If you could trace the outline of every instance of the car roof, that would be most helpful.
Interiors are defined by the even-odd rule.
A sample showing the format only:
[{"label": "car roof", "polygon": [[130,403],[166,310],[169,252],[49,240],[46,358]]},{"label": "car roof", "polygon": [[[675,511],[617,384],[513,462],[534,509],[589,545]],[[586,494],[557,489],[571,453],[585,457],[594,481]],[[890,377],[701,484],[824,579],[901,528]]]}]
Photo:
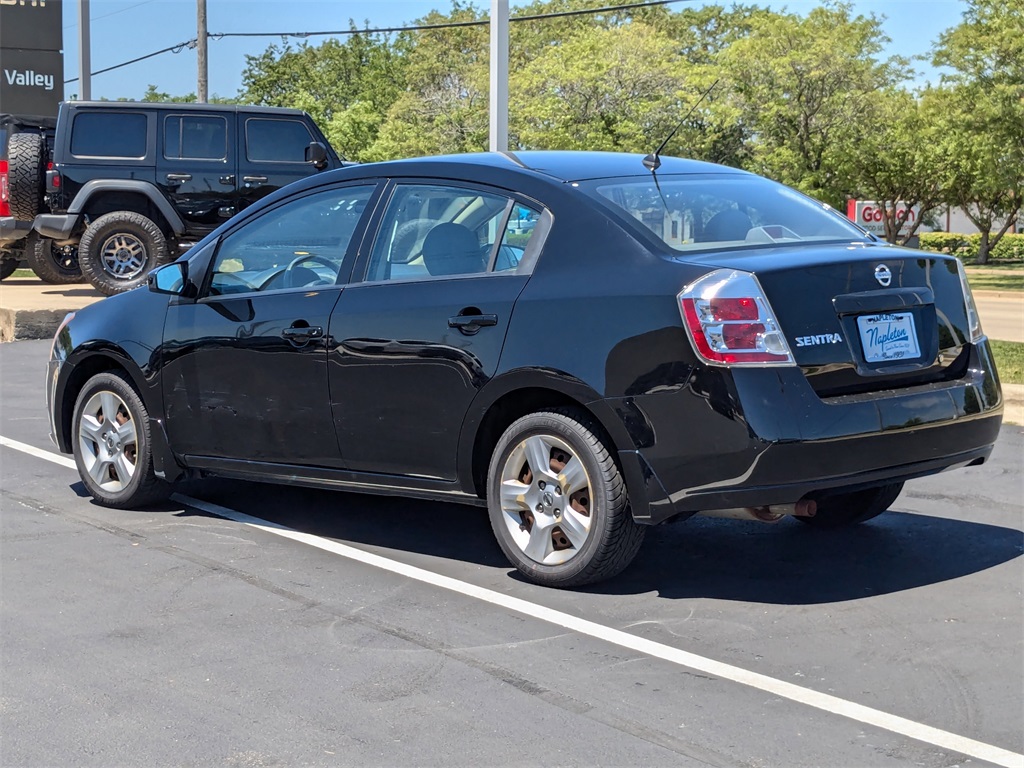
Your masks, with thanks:
[{"label": "car roof", "polygon": [[[431,164],[483,166],[506,170],[527,170],[565,182],[605,178],[649,175],[650,171],[642,163],[644,155],[637,154],[587,151],[523,151],[519,152],[486,152],[418,158],[388,162],[382,165],[399,167],[410,164]],[[750,175],[743,171],[702,161],[671,157],[660,157],[661,164],[656,173],[660,176],[686,174],[723,174]]]}]

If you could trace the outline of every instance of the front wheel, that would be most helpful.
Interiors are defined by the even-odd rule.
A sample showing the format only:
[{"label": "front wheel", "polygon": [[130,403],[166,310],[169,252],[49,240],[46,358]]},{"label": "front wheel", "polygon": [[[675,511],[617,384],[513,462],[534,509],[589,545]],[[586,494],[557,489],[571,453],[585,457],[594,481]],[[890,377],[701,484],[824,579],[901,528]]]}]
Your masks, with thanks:
[{"label": "front wheel", "polygon": [[530,414],[511,424],[499,440],[492,455],[488,476],[488,507],[492,529],[505,555],[524,577],[537,584],[555,587],[574,587],[610,578],[627,567],[640,549],[646,528],[633,520],[623,480],[612,455],[588,418],[576,412],[560,410]]},{"label": "front wheel", "polygon": [[135,288],[145,283],[149,272],[167,260],[168,249],[165,235],[152,220],[141,214],[129,211],[115,211],[98,217],[87,227],[79,243],[80,262],[83,273],[96,289],[108,296]]},{"label": "front wheel", "polygon": [[89,379],[77,398],[73,419],[74,456],[81,479],[94,499],[103,505],[118,508],[142,506],[166,498],[169,492],[168,484],[156,476],[153,467],[148,412],[141,398],[124,376],[117,372],[103,372]]},{"label": "front wheel", "polygon": [[813,517],[800,516],[795,518],[815,528],[832,530],[861,523],[874,518],[888,510],[902,491],[904,484],[900,482],[873,488],[825,496],[817,500],[817,511]]}]

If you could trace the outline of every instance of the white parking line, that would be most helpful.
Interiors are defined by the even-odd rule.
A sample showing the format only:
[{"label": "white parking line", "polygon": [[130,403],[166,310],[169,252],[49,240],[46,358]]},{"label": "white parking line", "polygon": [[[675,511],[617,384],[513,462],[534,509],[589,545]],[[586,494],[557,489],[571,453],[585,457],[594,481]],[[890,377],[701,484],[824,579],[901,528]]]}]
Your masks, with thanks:
[{"label": "white parking line", "polygon": [[[653,641],[531,602],[426,570],[327,539],[298,531],[218,505],[176,493],[172,498],[185,505],[278,536],[290,539],[370,566],[469,597],[661,660],[749,687],[967,756],[1009,768],[1024,768],[1024,754],[1020,754],[823,693]],[[0,436],[0,444],[66,467],[75,468],[74,462],[66,457]]]}]

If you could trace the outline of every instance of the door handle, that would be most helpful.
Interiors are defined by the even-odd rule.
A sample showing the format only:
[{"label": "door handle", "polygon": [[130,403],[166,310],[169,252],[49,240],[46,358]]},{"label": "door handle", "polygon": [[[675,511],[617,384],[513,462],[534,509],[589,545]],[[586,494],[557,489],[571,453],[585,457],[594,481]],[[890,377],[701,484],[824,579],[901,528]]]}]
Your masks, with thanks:
[{"label": "door handle", "polygon": [[166,175],[166,180],[169,182],[178,184],[189,181],[193,178],[191,174],[176,173],[170,173]]},{"label": "door handle", "polygon": [[223,175],[219,177],[219,183],[227,185],[234,185],[236,182],[236,176],[232,174],[230,175]]},{"label": "door handle", "polygon": [[448,319],[448,326],[451,328],[456,328],[461,332],[467,335],[471,335],[476,334],[482,327],[498,325],[498,318],[496,314],[476,314],[472,315],[457,315]]},{"label": "door handle", "polygon": [[291,341],[307,341],[314,339],[321,338],[324,334],[322,326],[292,326],[284,329],[281,334],[285,338]]},{"label": "door handle", "polygon": [[254,183],[265,183],[269,180],[267,176],[253,175],[254,176],[247,175],[243,176],[243,180],[247,186],[248,186]]}]

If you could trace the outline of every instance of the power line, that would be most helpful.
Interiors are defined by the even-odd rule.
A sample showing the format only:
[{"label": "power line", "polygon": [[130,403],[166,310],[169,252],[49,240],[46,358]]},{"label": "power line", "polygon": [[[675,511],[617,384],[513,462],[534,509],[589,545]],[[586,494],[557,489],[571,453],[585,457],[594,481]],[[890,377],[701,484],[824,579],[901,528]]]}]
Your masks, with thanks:
[{"label": "power line", "polygon": [[[327,31],[303,32],[246,32],[210,33],[206,36],[215,40],[227,37],[290,37],[303,38],[319,36],[337,36],[383,34],[400,32],[423,31],[489,25],[489,19],[482,20],[398,27],[354,29]],[[694,0],[645,0],[645,1],[594,8],[510,17],[509,22],[519,22],[587,15],[667,5],[682,2],[690,2]],[[90,73],[94,76],[105,73],[169,52],[178,53],[185,48],[195,48],[198,39],[193,39]],[[64,80],[65,84],[76,82],[80,77]]]},{"label": "power line", "polygon": [[[307,32],[237,32],[219,33],[217,37],[290,37],[303,38],[316,36],[378,34],[413,31],[420,31],[483,26],[490,24],[489,18],[471,21],[453,22],[425,25],[366,29],[353,29]],[[593,8],[510,17],[509,22],[519,22],[604,13],[623,10],[631,10],[648,7],[661,6],[682,2],[690,2],[694,0],[645,0],[647,1]]]}]

